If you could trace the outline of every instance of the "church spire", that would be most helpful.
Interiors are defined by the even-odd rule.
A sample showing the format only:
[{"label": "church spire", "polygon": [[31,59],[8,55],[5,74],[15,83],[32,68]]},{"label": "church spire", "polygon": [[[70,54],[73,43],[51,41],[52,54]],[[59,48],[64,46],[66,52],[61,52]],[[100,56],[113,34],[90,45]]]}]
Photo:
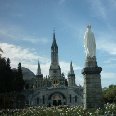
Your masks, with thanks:
[{"label": "church spire", "polygon": [[70,74],[74,74],[73,65],[72,67],[72,62],[71,60],[70,67]]},{"label": "church spire", "polygon": [[55,33],[55,29],[53,32],[53,39],[52,48],[57,48],[58,47],[56,42]]},{"label": "church spire", "polygon": [[54,64],[58,64],[58,47],[56,41],[55,34],[55,30],[53,33],[53,42],[51,48],[51,63]]},{"label": "church spire", "polygon": [[39,60],[38,62],[38,66],[37,71],[37,75],[41,75],[41,70]]}]

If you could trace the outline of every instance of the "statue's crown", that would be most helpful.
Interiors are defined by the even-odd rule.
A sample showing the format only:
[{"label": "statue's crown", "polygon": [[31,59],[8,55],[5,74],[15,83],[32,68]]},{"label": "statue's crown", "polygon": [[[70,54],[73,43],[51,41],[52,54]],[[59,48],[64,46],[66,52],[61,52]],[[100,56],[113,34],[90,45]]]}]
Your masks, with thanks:
[{"label": "statue's crown", "polygon": [[87,28],[90,29],[91,29],[91,25],[88,25]]}]

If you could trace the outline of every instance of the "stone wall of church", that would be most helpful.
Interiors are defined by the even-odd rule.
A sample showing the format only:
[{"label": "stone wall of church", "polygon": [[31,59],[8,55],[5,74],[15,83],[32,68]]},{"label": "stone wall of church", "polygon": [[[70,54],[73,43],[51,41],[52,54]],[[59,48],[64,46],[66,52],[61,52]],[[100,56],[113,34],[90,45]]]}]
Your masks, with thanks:
[{"label": "stone wall of church", "polygon": [[[31,94],[29,98],[29,102],[30,104],[28,105],[33,106],[33,105],[36,106],[53,106],[56,100],[56,105],[70,105],[68,106],[77,105],[83,105],[82,91],[80,91],[78,89],[78,88],[68,88],[68,87],[66,88],[53,88],[37,90],[37,89],[34,91],[32,95]],[[77,89],[77,91],[78,91],[78,93],[77,92],[73,90]],[[57,99],[58,96],[60,96],[62,97]],[[55,96],[56,98],[53,97]],[[79,93],[80,92],[80,94],[78,94]]]}]

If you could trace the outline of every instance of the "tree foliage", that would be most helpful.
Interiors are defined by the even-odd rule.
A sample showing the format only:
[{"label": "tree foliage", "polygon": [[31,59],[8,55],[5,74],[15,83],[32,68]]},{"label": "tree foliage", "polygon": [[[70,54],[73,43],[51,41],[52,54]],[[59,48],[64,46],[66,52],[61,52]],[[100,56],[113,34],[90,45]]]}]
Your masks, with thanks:
[{"label": "tree foliage", "polygon": [[18,91],[18,92],[22,90],[23,90],[24,84],[23,76],[21,67],[21,63],[19,63],[18,68],[17,70],[12,70],[10,64],[10,60],[8,57],[7,59],[0,57],[0,93],[5,93],[14,91]]},{"label": "tree foliage", "polygon": [[19,63],[18,66],[18,71],[16,72],[15,85],[15,90],[19,92],[24,88],[24,83],[22,71],[21,67],[21,63]]},{"label": "tree foliage", "polygon": [[116,85],[110,85],[109,87],[104,89],[103,92],[103,98],[105,103],[116,103]]},{"label": "tree foliage", "polygon": [[21,98],[21,91],[23,90],[24,86],[23,73],[22,75],[21,63],[18,64],[18,68],[16,69],[11,69],[10,63],[10,59],[9,58],[5,59],[7,58],[2,58],[0,55],[0,108],[11,108],[15,105],[14,104],[18,105],[15,107],[19,107],[19,105],[21,105],[22,108],[22,106],[23,105],[19,104],[19,101],[21,104],[22,100],[23,99],[18,99]]}]

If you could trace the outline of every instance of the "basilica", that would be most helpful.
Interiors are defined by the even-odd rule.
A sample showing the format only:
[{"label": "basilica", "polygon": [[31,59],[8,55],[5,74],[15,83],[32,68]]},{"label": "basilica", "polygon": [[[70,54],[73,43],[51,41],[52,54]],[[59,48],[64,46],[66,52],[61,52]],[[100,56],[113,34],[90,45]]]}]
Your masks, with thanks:
[{"label": "basilica", "polygon": [[58,51],[58,47],[55,36],[55,31],[53,34],[53,41],[51,47],[51,62],[49,70],[49,74],[47,77],[43,77],[43,75],[41,71],[40,64],[38,61],[38,67],[36,77],[31,79],[31,80],[26,81],[26,86],[23,94],[25,95],[25,102],[30,106],[54,106],[65,105],[72,106],[83,105],[83,89],[81,86],[77,86],[75,82],[75,74],[73,68],[72,62],[70,63],[70,67],[68,75],[68,78],[66,78],[64,74],[61,72],[60,63],[59,65]]}]

